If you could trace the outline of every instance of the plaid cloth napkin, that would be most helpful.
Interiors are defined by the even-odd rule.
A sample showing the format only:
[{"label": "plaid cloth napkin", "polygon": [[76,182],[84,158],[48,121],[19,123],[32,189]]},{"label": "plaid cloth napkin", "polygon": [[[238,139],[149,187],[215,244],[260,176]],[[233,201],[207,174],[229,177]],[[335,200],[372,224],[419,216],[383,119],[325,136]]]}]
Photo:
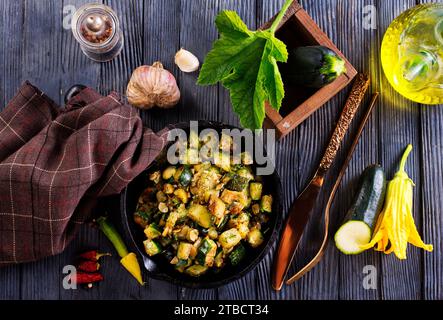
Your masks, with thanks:
[{"label": "plaid cloth napkin", "polygon": [[38,89],[26,82],[0,115],[0,266],[30,261],[57,254],[63,250],[74,236],[78,228],[88,217],[98,197],[117,194],[155,159],[166,143],[167,129],[157,134],[144,127],[136,109],[121,103],[116,92],[104,97],[88,87],[69,101],[65,109],[61,109]]}]

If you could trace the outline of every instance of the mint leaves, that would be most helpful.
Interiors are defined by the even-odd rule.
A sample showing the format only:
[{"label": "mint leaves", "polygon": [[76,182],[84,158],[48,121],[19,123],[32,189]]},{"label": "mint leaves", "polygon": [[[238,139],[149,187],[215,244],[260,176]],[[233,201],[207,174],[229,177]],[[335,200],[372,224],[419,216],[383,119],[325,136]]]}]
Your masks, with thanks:
[{"label": "mint leaves", "polygon": [[283,82],[276,62],[286,62],[288,57],[286,45],[275,37],[275,30],[292,2],[292,0],[288,0],[269,30],[250,31],[235,11],[223,11],[218,14],[215,22],[221,37],[214,44],[213,48],[206,57],[201,69],[197,84],[203,85],[212,85],[219,82],[230,91],[230,96],[234,111],[240,118],[241,125],[246,128],[255,129],[261,129],[265,116],[265,102],[268,101],[274,109],[279,110],[284,96]]}]

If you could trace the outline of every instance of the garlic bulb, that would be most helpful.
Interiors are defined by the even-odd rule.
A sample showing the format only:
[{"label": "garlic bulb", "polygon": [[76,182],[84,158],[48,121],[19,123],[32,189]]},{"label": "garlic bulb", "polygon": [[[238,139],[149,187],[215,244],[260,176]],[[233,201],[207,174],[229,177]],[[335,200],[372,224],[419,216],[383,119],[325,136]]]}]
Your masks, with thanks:
[{"label": "garlic bulb", "polygon": [[176,65],[180,68],[181,71],[186,72],[193,72],[197,70],[198,70],[200,64],[198,58],[190,52],[182,48],[176,53],[175,57],[175,61]]},{"label": "garlic bulb", "polygon": [[134,106],[144,109],[149,109],[155,106],[162,108],[169,108],[175,106],[178,102],[180,98],[180,92],[174,76],[169,71],[165,70],[160,62],[156,62],[151,66],[142,66],[135,69],[128,84],[127,91],[127,98],[129,103]]}]

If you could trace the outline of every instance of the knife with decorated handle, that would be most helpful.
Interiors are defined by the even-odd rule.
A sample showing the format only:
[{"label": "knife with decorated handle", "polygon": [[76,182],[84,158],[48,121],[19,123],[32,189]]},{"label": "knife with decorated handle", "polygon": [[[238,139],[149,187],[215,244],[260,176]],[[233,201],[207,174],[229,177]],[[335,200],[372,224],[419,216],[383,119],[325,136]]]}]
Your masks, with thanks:
[{"label": "knife with decorated handle", "polygon": [[310,183],[293,204],[290,209],[287,221],[283,231],[275,259],[272,274],[272,285],[275,290],[281,290],[283,284],[288,272],[304,230],[308,222],[324,182],[325,177],[335,158],[340,147],[342,141],[369,87],[370,81],[366,75],[362,74],[357,74],[353,87],[344,107],[342,113],[321,161],[318,169]]}]

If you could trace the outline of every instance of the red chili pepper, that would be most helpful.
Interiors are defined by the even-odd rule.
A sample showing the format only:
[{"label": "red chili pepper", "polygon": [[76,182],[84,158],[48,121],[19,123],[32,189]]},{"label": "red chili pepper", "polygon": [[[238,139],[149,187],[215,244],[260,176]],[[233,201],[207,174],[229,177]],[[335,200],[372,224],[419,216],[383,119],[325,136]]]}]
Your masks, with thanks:
[{"label": "red chili pepper", "polygon": [[91,273],[97,272],[99,269],[100,265],[98,262],[89,260],[83,260],[78,263],[77,268],[78,270]]},{"label": "red chili pepper", "polygon": [[106,253],[99,253],[95,250],[91,250],[84,253],[79,256],[81,258],[92,261],[96,261],[100,259],[103,256],[109,256],[112,254]]},{"label": "red chili pepper", "polygon": [[97,272],[95,273],[91,273],[77,272],[75,278],[74,278],[71,280],[77,284],[89,284],[102,281],[104,279],[102,275],[101,274]]}]

